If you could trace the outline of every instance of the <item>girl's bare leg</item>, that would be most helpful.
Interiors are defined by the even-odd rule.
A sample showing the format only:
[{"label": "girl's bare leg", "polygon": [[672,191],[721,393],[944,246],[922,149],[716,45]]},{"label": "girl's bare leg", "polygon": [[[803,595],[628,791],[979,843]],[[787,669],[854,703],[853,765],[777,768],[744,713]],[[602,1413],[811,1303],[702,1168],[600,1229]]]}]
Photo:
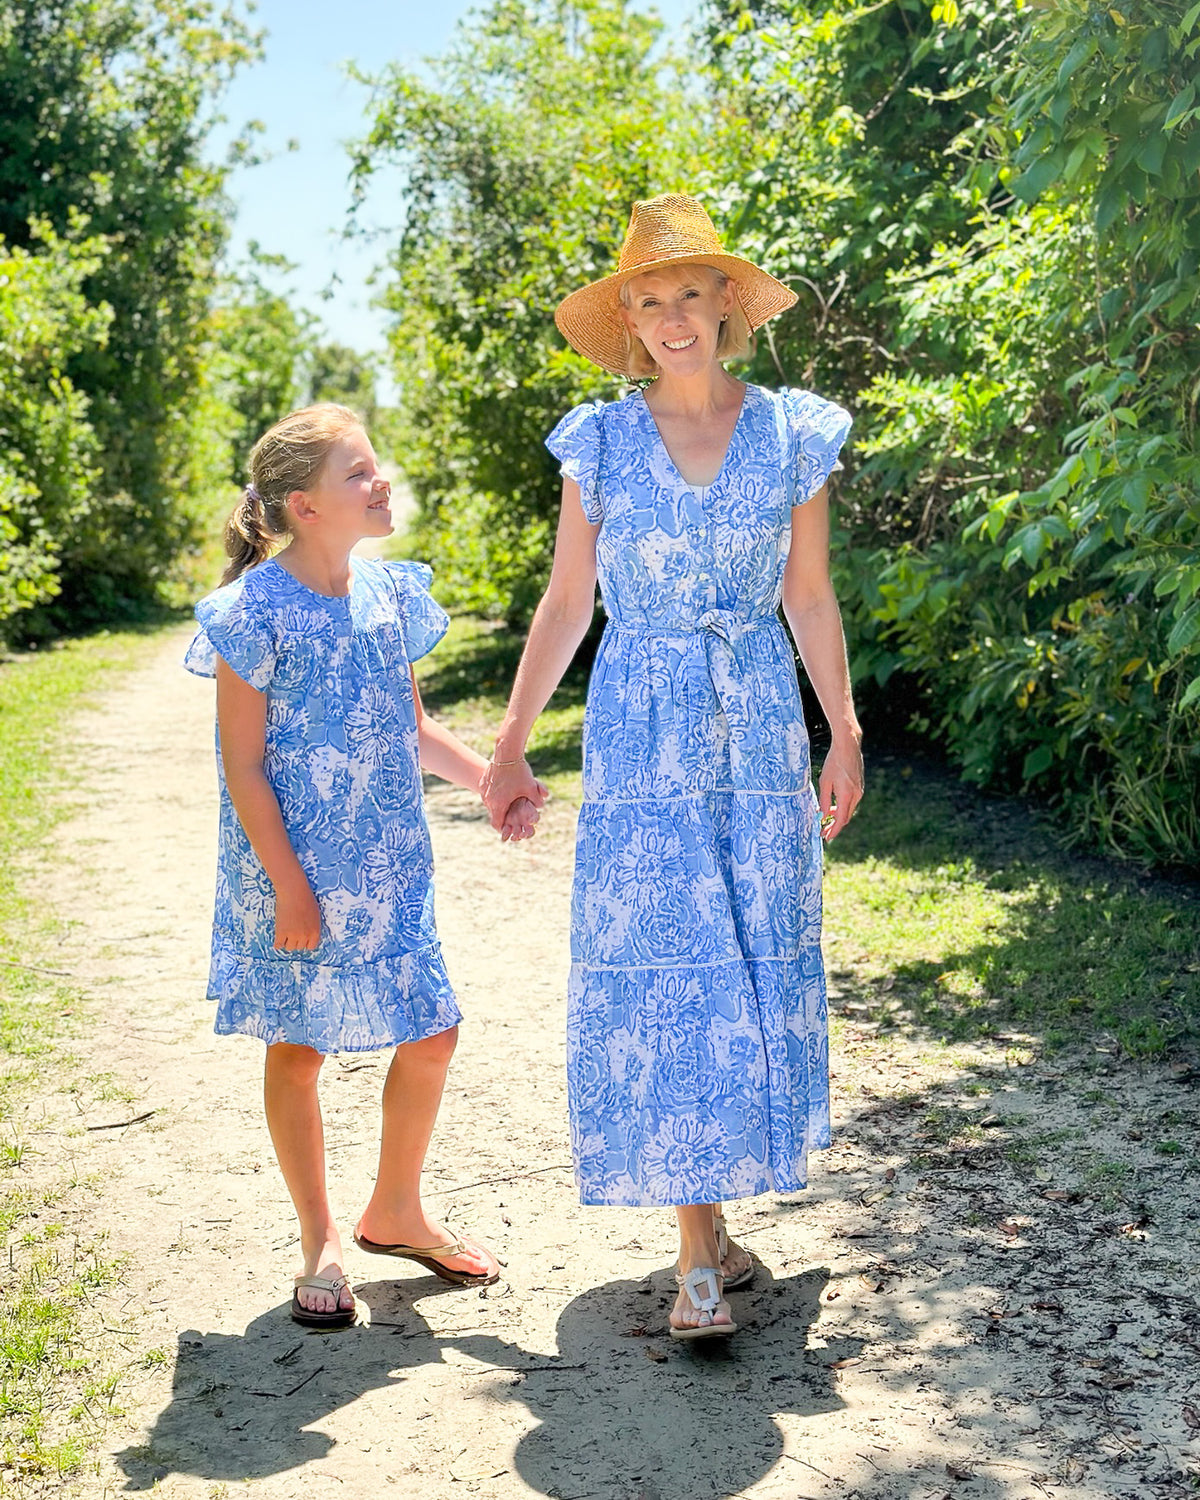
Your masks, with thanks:
[{"label": "girl's bare leg", "polygon": [[[323,1056],[310,1047],[283,1043],[267,1046],[264,1076],[264,1102],[268,1126],[279,1165],[299,1219],[304,1273],[333,1279],[343,1274],[343,1249],[327,1196],[323,1129],[317,1087]],[[347,1286],[338,1295],[313,1288],[298,1288],[297,1295],[302,1306],[312,1311],[332,1312],[336,1307],[352,1308],[354,1299]]]},{"label": "girl's bare leg", "polygon": [[[684,1274],[697,1267],[720,1268],[714,1217],[715,1205],[701,1205],[679,1206],[675,1208],[680,1232],[679,1273]],[[708,1322],[708,1315],[699,1313],[681,1286],[676,1303],[670,1314],[669,1322],[675,1328],[692,1328]],[[722,1297],[711,1319],[714,1324],[731,1323],[732,1319],[728,1302]]]},{"label": "girl's bare leg", "polygon": [[[420,1178],[444,1088],[447,1071],[457,1040],[457,1027],[396,1048],[384,1087],[379,1167],[374,1190],[357,1226],[359,1235],[378,1244],[400,1244],[427,1247],[453,1242],[454,1234],[425,1213],[420,1194]],[[494,1257],[482,1247],[468,1243],[463,1254],[443,1259],[448,1267],[473,1274],[490,1275],[500,1269]]]}]

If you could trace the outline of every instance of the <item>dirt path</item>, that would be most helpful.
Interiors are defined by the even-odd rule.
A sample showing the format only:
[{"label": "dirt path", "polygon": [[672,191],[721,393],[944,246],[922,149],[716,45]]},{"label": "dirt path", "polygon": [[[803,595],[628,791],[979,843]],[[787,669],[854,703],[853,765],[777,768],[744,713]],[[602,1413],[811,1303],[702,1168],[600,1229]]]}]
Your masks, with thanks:
[{"label": "dirt path", "polygon": [[[213,1036],[204,985],[215,828],[211,686],[180,671],[182,632],[76,725],[81,807],[58,835],[62,858],[42,880],[44,900],[70,922],[58,958],[95,1004],[89,1083],[68,1097],[53,1079],[28,1112],[29,1174],[70,1179],[54,1213],[69,1233],[126,1258],[121,1286],[96,1298],[92,1331],[121,1375],[107,1451],[70,1489],[86,1496],[146,1490],[168,1497],[557,1497],[562,1500],[691,1500],[695,1496],[1027,1499],[1184,1494],[1197,1413],[1196,1188],[1183,1163],[1146,1151],[1145,1215],[1105,1206],[1065,1165],[1063,1141],[1129,1143],[1130,1122],[1182,1104],[1180,1086],[1100,1060],[1102,1109],[1054,1070],[1022,1065],[1010,1038],[972,1051],[879,1037],[845,1014],[838,1029],[836,1149],[817,1160],[810,1194],[736,1204],[730,1216],[762,1263],[753,1288],[735,1296],[743,1331],[726,1354],[701,1357],[666,1338],[671,1227],[666,1213],[579,1209],[568,1165],[561,1049],[572,813],[557,806],[532,846],[500,847],[468,795],[434,788],[428,802],[439,868],[439,925],[466,1019],[428,1169],[430,1192],[452,1222],[487,1238],[507,1262],[507,1276],[489,1292],[445,1290],[431,1278],[383,1279],[384,1266],[352,1251],[349,1266],[370,1325],[334,1335],[302,1335],[285,1313],[297,1257],[291,1215],[260,1116],[260,1046]],[[331,1060],[324,1088],[333,1195],[348,1226],[373,1176],[382,1057]],[[1012,1142],[1043,1143],[1025,1159]]]}]

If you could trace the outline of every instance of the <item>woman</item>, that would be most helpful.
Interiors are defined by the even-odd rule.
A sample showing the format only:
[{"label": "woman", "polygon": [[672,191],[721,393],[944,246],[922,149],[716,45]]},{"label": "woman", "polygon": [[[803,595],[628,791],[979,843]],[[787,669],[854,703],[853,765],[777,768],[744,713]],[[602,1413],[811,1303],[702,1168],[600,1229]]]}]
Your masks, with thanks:
[{"label": "woman", "polygon": [[[574,408],[547,439],[563,466],[563,497],[552,575],[534,619],[482,792],[496,827],[514,798],[535,793],[524,752],[528,736],[591,623],[597,577],[609,617],[590,681],[584,738],[584,798],[578,828],[568,1026],[568,1072],[573,1150],[583,1203],[675,1206],[680,1233],[679,1296],[669,1319],[673,1337],[725,1337],[736,1330],[723,1290],[750,1279],[753,1262],[725,1233],[722,1200],[805,1186],[807,1150],[829,1144],[826,1009],[819,941],[821,840],[837,836],[862,797],[862,765],[841,624],[828,572],[827,480],[850,425],[845,411],[809,393],[772,394],[731,378],[720,361],[745,351],[751,330],[796,301],[793,293],[748,261],[724,253],[707,213],[693,198],[671,195],[635,205],[616,273],[567,296],[555,319],[571,346],[606,369],[655,381],[618,402]],[[821,775],[819,816],[792,651],[777,616],[780,603],[834,736]]]}]

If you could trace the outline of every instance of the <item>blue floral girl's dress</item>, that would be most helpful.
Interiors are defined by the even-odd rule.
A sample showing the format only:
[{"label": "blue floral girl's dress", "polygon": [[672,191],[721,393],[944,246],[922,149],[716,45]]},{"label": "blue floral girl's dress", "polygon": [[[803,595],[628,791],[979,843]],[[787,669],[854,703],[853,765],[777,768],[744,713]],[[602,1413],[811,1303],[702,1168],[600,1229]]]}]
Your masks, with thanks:
[{"label": "blue floral girl's dress", "polygon": [[573,1150],[583,1203],[660,1206],[706,1203],[805,1186],[807,1150],[829,1144],[827,1018],[820,945],[822,844],[793,651],[778,617],[793,506],[810,499],[831,473],[851,422],[846,412],[809,392],[772,393],[750,386],[718,478],[703,489],[686,483],[672,464],[643,395],[574,408],[553,431],[547,445],[578,485],[588,521],[599,524],[596,564],[608,619],[591,677],[584,728],[584,800],[578,824],[568,1019],[568,1080]]},{"label": "blue floral girl's dress", "polygon": [[200,601],[195,610],[200,626],[184,661],[189,670],[211,678],[219,654],[243,680],[268,696],[264,771],[276,795],[288,836],[316,896],[322,916],[322,938],[316,950],[280,952],[274,948],[274,890],[238,819],[225,784],[218,741],[220,843],[209,994],[217,1003],[216,1031],[310,1046],[321,1053],[368,1050],[418,1040],[449,1028],[461,1020],[435,933],[431,849],[423,809],[416,720],[409,664],[430,650],[448,629],[448,619],[426,590],[432,575],[422,564],[355,560],[350,595],[332,598],[306,588],[275,560],[262,563]]}]

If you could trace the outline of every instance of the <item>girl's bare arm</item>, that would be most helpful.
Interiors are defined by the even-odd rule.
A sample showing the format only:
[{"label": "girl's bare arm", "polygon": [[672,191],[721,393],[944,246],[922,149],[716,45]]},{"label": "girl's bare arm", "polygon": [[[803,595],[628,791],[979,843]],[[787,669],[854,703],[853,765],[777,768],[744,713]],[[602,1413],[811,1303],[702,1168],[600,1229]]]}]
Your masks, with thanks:
[{"label": "girl's bare arm", "polygon": [[216,663],[217,711],[222,762],[227,790],[242,825],[276,892],[275,948],[308,951],[319,946],[322,920],[316,898],[288,838],[276,797],[263,769],[267,696],[244,682],[220,656]]}]

